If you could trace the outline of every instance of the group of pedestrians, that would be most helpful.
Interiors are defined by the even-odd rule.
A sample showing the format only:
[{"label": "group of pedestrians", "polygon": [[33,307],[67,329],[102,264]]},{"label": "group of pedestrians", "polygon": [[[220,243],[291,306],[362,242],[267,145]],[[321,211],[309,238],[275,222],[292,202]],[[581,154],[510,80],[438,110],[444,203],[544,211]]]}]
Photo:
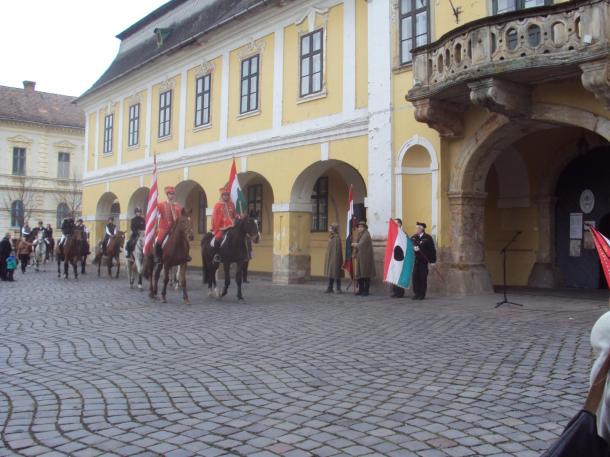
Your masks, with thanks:
[{"label": "group of pedestrians", "polygon": [[[351,274],[354,285],[355,295],[367,297],[370,292],[370,282],[376,275],[375,261],[374,257],[372,240],[366,221],[359,221],[350,236],[351,257],[344,261],[342,245],[338,224],[332,224],[329,228],[329,237],[326,250],[324,264],[324,275],[329,280],[325,293],[343,293],[341,280],[346,270]],[[426,224],[422,222],[416,222],[416,232],[411,238],[415,255],[415,260],[412,279],[413,299],[422,300],[426,297],[429,263],[436,263],[436,251],[433,238],[425,232]],[[405,294],[405,289],[398,286],[392,286],[391,298],[402,298]],[[399,219],[395,219],[401,229],[403,222]]]}]

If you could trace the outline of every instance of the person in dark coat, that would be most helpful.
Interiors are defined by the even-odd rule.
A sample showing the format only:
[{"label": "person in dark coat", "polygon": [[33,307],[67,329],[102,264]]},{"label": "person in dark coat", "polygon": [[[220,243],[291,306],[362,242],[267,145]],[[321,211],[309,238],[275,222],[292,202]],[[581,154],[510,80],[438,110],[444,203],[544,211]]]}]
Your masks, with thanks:
[{"label": "person in dark coat", "polygon": [[[405,293],[405,289],[401,287],[396,285],[392,285],[392,292],[391,297],[394,298],[403,298]],[[395,220],[401,230],[402,230],[402,221],[400,218],[396,218]]]},{"label": "person in dark coat", "polygon": [[12,248],[11,235],[8,231],[0,242],[0,280],[5,281],[7,280],[7,269],[6,260],[11,254],[13,247]]},{"label": "person in dark coat", "polygon": [[434,241],[431,236],[425,233],[426,224],[422,222],[416,222],[416,234],[411,237],[414,246],[415,256],[415,260],[412,279],[414,296],[413,299],[422,301],[425,297],[427,289],[427,278],[429,270],[429,263],[436,263],[436,251]]},{"label": "person in dark coat", "polygon": [[366,222],[362,221],[358,223],[358,241],[352,244],[356,253],[355,277],[357,278],[358,284],[358,291],[355,295],[365,296],[369,296],[370,283],[370,279],[375,277],[376,274],[374,260],[372,241]]},{"label": "person in dark coat", "polygon": [[114,221],[114,217],[110,216],[108,219],[108,223],[106,224],[105,229],[104,237],[102,241],[102,252],[105,257],[108,243],[111,238],[116,235],[117,230]]},{"label": "person in dark coat", "polygon": [[130,228],[131,230],[131,234],[128,242],[126,248],[126,256],[130,257],[135,247],[140,231],[145,231],[146,225],[145,220],[142,216],[141,208],[136,208],[134,212],[135,212],[135,216],[131,220]]},{"label": "person in dark coat", "polygon": [[26,267],[28,266],[30,258],[30,254],[32,253],[32,249],[33,243],[28,241],[27,242],[25,238],[21,238],[18,242],[16,252],[18,258],[21,265],[22,274],[26,273]]},{"label": "person in dark coat", "polygon": [[339,228],[337,224],[332,224],[329,229],[329,238],[325,254],[324,267],[324,274],[328,279],[328,286],[325,293],[333,293],[334,282],[336,282],[336,290],[338,294],[342,293],[341,286],[341,281],[343,260],[342,243],[338,230]]}]

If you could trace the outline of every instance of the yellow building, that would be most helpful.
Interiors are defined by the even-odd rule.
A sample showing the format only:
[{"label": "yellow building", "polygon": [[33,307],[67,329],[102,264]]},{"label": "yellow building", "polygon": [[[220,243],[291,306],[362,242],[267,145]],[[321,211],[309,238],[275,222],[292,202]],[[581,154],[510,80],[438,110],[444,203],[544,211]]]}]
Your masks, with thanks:
[{"label": "yellow building", "polygon": [[[252,270],[271,272],[276,282],[294,282],[321,275],[327,226],[338,221],[344,234],[348,186],[353,184],[359,217],[367,218],[380,263],[389,217],[402,217],[407,231],[413,231],[415,220],[425,220],[440,249],[435,288],[448,294],[487,291],[502,279],[500,250],[517,232],[521,232],[509,253],[508,283],[516,285],[597,287],[598,267],[582,224],[588,220],[603,225],[610,199],[594,172],[604,168],[603,148],[610,133],[605,107],[608,102],[608,0],[553,1],[543,0],[425,0],[219,1],[172,0],[118,35],[122,43],[117,57],[96,84],[78,99],[87,119],[83,210],[99,240],[107,215],[117,213],[125,229],[135,207],[145,205],[154,154],[158,155],[159,185],[176,184],[178,199],[193,211],[198,237],[192,244],[196,253],[219,189],[227,181],[231,160],[236,159],[241,185],[262,223],[263,242],[255,248]],[[582,188],[582,169],[592,172],[586,189]]]}]

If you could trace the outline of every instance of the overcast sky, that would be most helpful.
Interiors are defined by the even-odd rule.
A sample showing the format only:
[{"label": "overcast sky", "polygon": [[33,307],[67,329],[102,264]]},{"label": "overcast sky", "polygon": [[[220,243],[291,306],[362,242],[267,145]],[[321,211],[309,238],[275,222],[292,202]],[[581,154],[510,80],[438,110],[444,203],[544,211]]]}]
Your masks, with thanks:
[{"label": "overcast sky", "polygon": [[22,87],[22,80],[36,80],[36,90],[78,96],[93,84],[111,63],[118,50],[120,42],[115,36],[135,22],[168,0],[1,0],[2,24],[0,28],[0,85]]}]

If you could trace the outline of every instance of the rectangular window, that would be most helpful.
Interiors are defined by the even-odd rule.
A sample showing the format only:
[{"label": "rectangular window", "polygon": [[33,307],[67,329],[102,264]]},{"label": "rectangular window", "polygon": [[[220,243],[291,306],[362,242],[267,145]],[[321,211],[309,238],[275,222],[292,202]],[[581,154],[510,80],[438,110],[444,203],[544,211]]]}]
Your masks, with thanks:
[{"label": "rectangular window", "polygon": [[211,86],[211,74],[207,74],[196,79],[196,89],[195,112],[195,127],[206,125],[210,124],[210,108]]},{"label": "rectangular window", "polygon": [[168,90],[159,94],[159,118],[158,137],[161,138],[169,136],[171,133],[171,116],[172,94],[172,90]]},{"label": "rectangular window", "polygon": [[140,117],[139,119],[140,109],[140,103],[129,106],[128,134],[128,147],[136,146],[139,142],[139,125]]},{"label": "rectangular window", "polygon": [[255,55],[242,61],[241,66],[240,113],[242,114],[258,110],[258,95],[259,73],[259,55]]},{"label": "rectangular window", "polygon": [[311,198],[312,208],[311,231],[314,232],[324,232],[328,230],[328,177],[320,177],[315,184]]},{"label": "rectangular window", "polygon": [[498,14],[535,7],[552,5],[554,0],[493,0],[493,15]]},{"label": "rectangular window", "polygon": [[402,64],[408,63],[412,62],[412,49],[429,43],[429,0],[400,0],[400,60]]},{"label": "rectangular window", "polygon": [[262,231],[262,220],[263,198],[263,191],[262,184],[255,184],[248,186],[248,214],[254,212],[258,221],[259,225],[259,231]]},{"label": "rectangular window", "polygon": [[26,148],[14,147],[13,150],[13,175],[25,176],[26,172]]},{"label": "rectangular window", "polygon": [[300,96],[302,97],[322,91],[323,61],[323,28],[312,32],[301,37],[301,48],[300,52],[301,56],[300,89]]},{"label": "rectangular window", "polygon": [[107,154],[112,152],[113,134],[113,113],[105,116],[104,123],[105,121],[104,132],[104,142],[103,153]]},{"label": "rectangular window", "polygon": [[63,179],[69,179],[70,173],[70,154],[66,152],[58,152],[58,178]]}]

